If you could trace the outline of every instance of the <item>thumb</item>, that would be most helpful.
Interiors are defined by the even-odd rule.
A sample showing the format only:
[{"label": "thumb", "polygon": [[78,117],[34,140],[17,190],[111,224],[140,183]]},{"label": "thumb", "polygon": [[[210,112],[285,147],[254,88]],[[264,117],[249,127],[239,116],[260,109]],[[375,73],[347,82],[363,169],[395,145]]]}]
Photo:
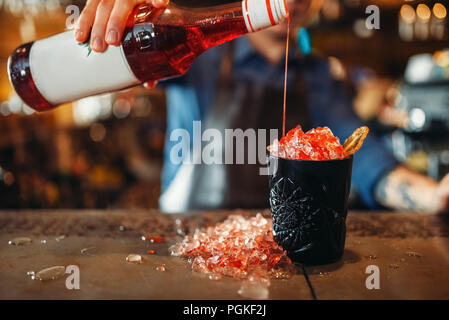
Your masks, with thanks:
[{"label": "thumb", "polygon": [[438,211],[447,211],[449,208],[449,174],[447,174],[440,182],[438,186],[437,193],[437,195],[440,201],[440,205],[441,209]]},{"label": "thumb", "polygon": [[152,0],[151,3],[152,3],[154,7],[158,8],[162,8],[166,7],[169,3],[169,0]]}]

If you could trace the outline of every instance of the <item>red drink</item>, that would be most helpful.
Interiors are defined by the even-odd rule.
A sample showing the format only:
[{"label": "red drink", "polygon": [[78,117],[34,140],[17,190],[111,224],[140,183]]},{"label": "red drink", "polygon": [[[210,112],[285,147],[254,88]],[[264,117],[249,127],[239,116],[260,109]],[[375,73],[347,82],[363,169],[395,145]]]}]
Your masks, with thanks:
[{"label": "red drink", "polygon": [[145,82],[175,77],[183,74],[188,70],[195,58],[208,49],[238,37],[279,23],[288,14],[285,0],[245,0],[236,3],[204,8],[183,8],[172,3],[165,9],[157,9],[148,4],[143,4],[136,7],[130,16],[120,46],[111,46],[103,53],[90,52],[86,45],[81,45],[75,41],[72,30],[46,39],[22,45],[14,51],[8,64],[10,79],[16,91],[26,104],[39,111],[48,110],[58,105],[92,95],[123,89]]},{"label": "red drink", "polygon": [[327,127],[319,127],[308,131],[304,133],[300,125],[290,130],[285,137],[285,134],[278,143],[276,140],[268,149],[273,156],[289,159],[304,160],[341,160],[348,156],[345,151],[338,138],[334,136],[331,130]]},{"label": "red drink", "polygon": [[[142,81],[152,81],[182,75],[188,70],[195,58],[208,49],[245,34],[248,30],[242,15],[242,9],[234,4],[225,6],[218,12],[206,12],[202,9],[194,10],[185,17],[179,17],[175,14],[161,14],[164,10],[154,10],[148,3],[139,7],[130,18],[122,40],[123,48],[129,64],[135,75]],[[144,21],[139,21],[138,15],[145,15]],[[175,20],[183,21],[182,25],[176,24]],[[148,22],[154,20],[154,24]]]}]

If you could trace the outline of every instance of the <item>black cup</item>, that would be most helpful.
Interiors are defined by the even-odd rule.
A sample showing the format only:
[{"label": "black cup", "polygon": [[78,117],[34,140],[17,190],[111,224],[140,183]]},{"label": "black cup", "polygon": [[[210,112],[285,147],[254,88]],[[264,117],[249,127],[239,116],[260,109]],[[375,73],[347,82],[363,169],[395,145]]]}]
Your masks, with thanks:
[{"label": "black cup", "polygon": [[273,221],[273,233],[275,241],[284,248],[292,261],[298,262],[309,265],[324,264],[335,262],[341,258],[344,250],[346,231],[345,223],[346,219],[348,198],[350,190],[353,156],[340,160],[319,161],[286,159],[269,155],[270,176],[269,181],[270,193],[269,197]]}]

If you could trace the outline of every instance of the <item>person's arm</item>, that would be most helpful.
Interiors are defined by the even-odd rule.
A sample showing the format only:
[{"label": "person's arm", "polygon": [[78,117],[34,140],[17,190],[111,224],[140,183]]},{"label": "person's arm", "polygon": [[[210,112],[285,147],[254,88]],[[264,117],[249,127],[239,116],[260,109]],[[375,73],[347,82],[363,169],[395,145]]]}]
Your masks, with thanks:
[{"label": "person's arm", "polygon": [[[378,140],[374,134],[370,133],[361,149],[355,154],[352,175],[352,181],[367,205],[374,208],[379,205],[398,210],[406,210],[433,213],[446,212],[449,208],[449,174],[439,182],[406,168],[397,162],[390,151]],[[340,82],[330,78],[326,64],[318,63],[316,68],[312,70],[312,76],[308,82],[310,105],[309,109],[314,126],[328,125],[341,140],[347,138],[352,131],[363,124],[352,110],[352,103]]]},{"label": "person's arm", "polygon": [[[305,66],[303,74],[307,88],[307,95],[309,114],[309,118],[313,127],[322,126],[328,126],[342,143],[352,134],[355,129],[364,125],[353,111],[350,96],[346,91],[342,82],[335,79],[331,76],[328,62],[315,57],[311,57]],[[392,154],[377,138],[374,132],[370,132],[367,137],[362,147],[354,156],[354,160],[352,172],[352,185],[361,197],[365,205],[373,209],[381,207],[380,203],[376,200],[374,191],[376,184],[382,176],[394,169],[399,163]]]},{"label": "person's arm", "polygon": [[441,213],[448,210],[449,200],[449,173],[439,182],[409,169],[403,166],[398,166],[379,180],[375,189],[375,194],[376,200],[384,206],[394,208],[399,210],[416,211],[431,213]]}]

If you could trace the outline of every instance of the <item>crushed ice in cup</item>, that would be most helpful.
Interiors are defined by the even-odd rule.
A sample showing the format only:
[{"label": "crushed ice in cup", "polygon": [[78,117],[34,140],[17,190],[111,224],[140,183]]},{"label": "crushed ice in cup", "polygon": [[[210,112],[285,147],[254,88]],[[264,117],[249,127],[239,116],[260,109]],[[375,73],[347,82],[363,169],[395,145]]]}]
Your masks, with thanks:
[{"label": "crushed ice in cup", "polygon": [[327,127],[319,127],[309,130],[305,134],[299,124],[297,127],[290,130],[286,136],[282,137],[280,141],[275,140],[268,148],[269,152],[273,155],[278,157],[301,160],[325,160],[342,159],[346,157],[346,155],[343,147],[340,143],[339,138],[333,135],[332,131]]}]

